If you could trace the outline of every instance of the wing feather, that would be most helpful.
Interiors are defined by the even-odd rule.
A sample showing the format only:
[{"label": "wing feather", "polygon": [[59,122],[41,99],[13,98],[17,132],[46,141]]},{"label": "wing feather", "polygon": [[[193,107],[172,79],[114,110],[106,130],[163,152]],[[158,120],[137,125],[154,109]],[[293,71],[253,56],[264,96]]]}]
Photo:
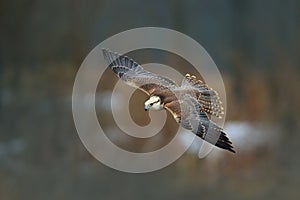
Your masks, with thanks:
[{"label": "wing feather", "polygon": [[193,95],[201,105],[203,111],[211,115],[221,118],[221,117],[224,113],[223,112],[223,107],[217,92],[211,88],[210,88],[204,83],[200,80],[196,80],[196,77],[189,74],[186,74],[182,82],[181,87],[183,89],[190,91],[192,91]]},{"label": "wing feather", "polygon": [[166,109],[170,111],[177,120],[176,120],[182,127],[191,131],[204,140],[216,146],[227,150],[236,153],[233,149],[232,143],[227,136],[223,129],[218,126],[212,121],[208,118],[207,113],[203,111],[201,106],[199,102],[195,98],[188,94],[185,94],[178,99],[177,103],[170,103],[165,105]]},{"label": "wing feather", "polygon": [[103,55],[109,66],[117,76],[121,79],[127,84],[140,89],[149,95],[159,88],[162,89],[166,89],[172,87],[179,87],[176,83],[168,78],[148,71],[144,70],[142,66],[141,66],[133,60],[127,57],[111,51],[107,49],[102,49]]}]

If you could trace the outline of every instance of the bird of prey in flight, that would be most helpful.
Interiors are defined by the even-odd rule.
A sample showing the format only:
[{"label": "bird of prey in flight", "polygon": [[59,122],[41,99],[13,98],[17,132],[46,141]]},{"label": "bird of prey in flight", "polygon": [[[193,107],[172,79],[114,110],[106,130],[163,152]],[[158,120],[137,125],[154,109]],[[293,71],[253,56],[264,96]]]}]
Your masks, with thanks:
[{"label": "bird of prey in flight", "polygon": [[176,121],[178,123],[184,128],[191,131],[202,139],[218,147],[229,151],[235,153],[231,142],[222,128],[215,124],[210,118],[212,115],[220,118],[223,113],[222,103],[216,91],[209,87],[204,83],[189,74],[185,75],[180,86],[173,81],[166,77],[144,70],[142,66],[126,56],[115,53],[107,49],[102,49],[103,55],[109,66],[116,75],[127,84],[143,91],[151,97],[145,102],[145,111],[152,110],[161,110],[165,109],[171,113]]}]

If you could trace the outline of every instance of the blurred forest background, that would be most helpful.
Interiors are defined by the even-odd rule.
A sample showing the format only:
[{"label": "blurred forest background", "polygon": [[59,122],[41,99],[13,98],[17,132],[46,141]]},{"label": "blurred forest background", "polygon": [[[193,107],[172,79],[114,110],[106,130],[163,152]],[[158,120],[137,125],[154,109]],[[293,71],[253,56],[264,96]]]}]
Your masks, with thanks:
[{"label": "blurred forest background", "polygon": [[[87,1],[71,0],[40,0],[6,1],[0,0],[0,158],[0,200],[29,199],[178,199],[299,199],[300,171],[299,129],[300,96],[299,92],[300,80],[300,1],[294,0],[280,1],[274,0],[182,1],[177,0],[143,1],[120,1],[98,0]],[[216,63],[224,79],[227,92],[227,112],[228,130],[232,125],[241,124],[247,127],[249,141],[254,137],[267,140],[236,154],[224,153],[216,159],[199,159],[196,155],[187,153],[171,165],[159,171],[146,174],[128,174],[116,171],[101,164],[88,153],[78,137],[72,117],[71,104],[72,87],[79,66],[89,51],[106,38],[125,30],[145,26],[156,26],[174,29],[188,35],[203,45]]]}]

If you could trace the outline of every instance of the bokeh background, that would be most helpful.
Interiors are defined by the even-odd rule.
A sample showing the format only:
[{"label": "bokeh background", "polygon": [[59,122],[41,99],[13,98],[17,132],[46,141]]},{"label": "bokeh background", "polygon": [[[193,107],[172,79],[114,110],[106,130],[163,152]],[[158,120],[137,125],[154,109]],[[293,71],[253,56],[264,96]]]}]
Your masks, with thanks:
[{"label": "bokeh background", "polygon": [[[194,199],[299,199],[300,169],[299,151],[300,129],[299,115],[300,107],[299,89],[300,81],[300,2],[296,0],[279,1],[267,0],[191,1],[167,0],[139,1],[135,0],[125,1],[94,0],[90,1],[70,0],[41,0],[5,1],[1,0],[0,5],[0,156],[0,199],[6,200],[27,199]],[[126,174],[106,167],[92,157],[83,146],[76,132],[72,117],[71,104],[72,89],[77,70],[85,57],[94,47],[106,38],[125,30],[145,26],[156,26],[169,28],[185,33],[203,45],[216,63],[224,79],[227,92],[227,112],[225,128],[235,143],[238,151],[236,155],[216,150],[208,158],[199,159],[192,149],[173,164],[159,171],[147,174]],[[103,123],[111,124],[108,117]]]}]

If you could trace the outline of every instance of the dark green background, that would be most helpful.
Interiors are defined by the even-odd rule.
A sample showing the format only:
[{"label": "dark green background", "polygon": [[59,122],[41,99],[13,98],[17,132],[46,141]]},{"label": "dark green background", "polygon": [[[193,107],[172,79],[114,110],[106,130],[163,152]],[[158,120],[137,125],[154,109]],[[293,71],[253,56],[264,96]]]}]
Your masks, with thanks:
[{"label": "dark green background", "polygon": [[[299,93],[300,79],[299,75],[300,55],[300,1],[294,0],[281,1],[277,0],[179,1],[164,0],[156,1],[122,1],[38,0],[7,1],[1,0],[0,5],[0,169],[0,199],[6,200],[21,199],[177,199],[300,199],[299,123],[300,97]],[[278,139],[274,140],[272,147],[262,145],[251,151],[234,155],[227,154],[216,162],[213,167],[204,159],[199,160],[195,155],[186,154],[172,165],[159,171],[147,174],[125,174],[106,167],[97,161],[86,151],[77,134],[73,122],[71,108],[71,99],[73,82],[77,71],[82,61],[92,48],[110,36],[128,29],[146,26],[158,26],[172,29],[185,33],[203,45],[216,63],[224,79],[227,92],[228,103],[227,121],[242,121],[274,127],[278,132]]]}]

